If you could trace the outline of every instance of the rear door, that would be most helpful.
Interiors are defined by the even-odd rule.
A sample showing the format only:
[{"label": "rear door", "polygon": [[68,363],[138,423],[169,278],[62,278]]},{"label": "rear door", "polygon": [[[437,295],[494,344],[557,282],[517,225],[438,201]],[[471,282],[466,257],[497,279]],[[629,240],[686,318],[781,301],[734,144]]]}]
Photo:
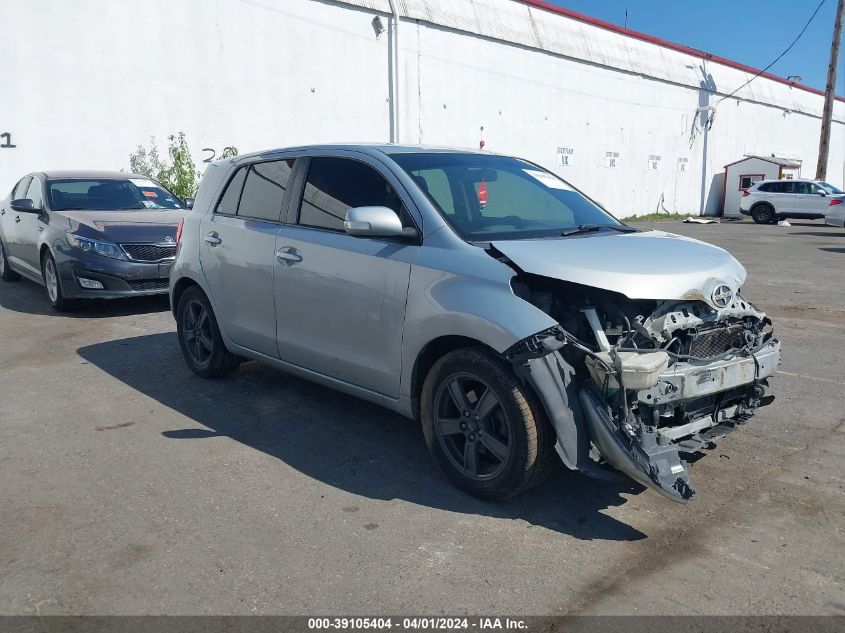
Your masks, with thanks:
[{"label": "rear door", "polygon": [[317,153],[309,159],[300,193],[291,209],[292,221],[280,230],[277,243],[276,290],[278,344],[280,359],[290,363],[395,398],[399,396],[403,328],[411,264],[419,249],[419,243],[400,239],[353,237],[345,232],[343,223],[348,209],[360,206],[386,206],[397,212],[406,227],[416,226],[409,212],[410,199],[394,175],[375,158],[352,152],[333,155]]},{"label": "rear door", "polygon": [[274,293],[274,276],[276,236],[281,226],[282,211],[295,161],[294,156],[242,165],[231,176],[212,213],[203,219],[201,225],[200,262],[214,302],[216,314],[222,328],[237,345],[273,357],[277,357]]},{"label": "rear door", "polygon": [[27,191],[32,180],[31,176],[27,176],[20,180],[14,189],[7,205],[2,209],[0,209],[3,229],[3,240],[8,260],[18,269],[24,268],[21,258],[21,233],[19,226],[22,220],[22,213],[11,208],[11,202],[18,199],[22,199],[26,198]]},{"label": "rear door", "polygon": [[44,207],[43,183],[38,176],[33,176],[24,197],[32,200],[35,207],[43,210],[39,213],[19,213],[18,231],[19,257],[22,265],[35,275],[41,275],[39,245],[40,234],[45,228],[48,215]]},{"label": "rear door", "polygon": [[768,198],[775,207],[776,213],[780,214],[789,215],[794,211],[796,203],[794,192],[794,188],[795,182],[783,180],[782,181],[771,183],[769,187],[769,193]]}]

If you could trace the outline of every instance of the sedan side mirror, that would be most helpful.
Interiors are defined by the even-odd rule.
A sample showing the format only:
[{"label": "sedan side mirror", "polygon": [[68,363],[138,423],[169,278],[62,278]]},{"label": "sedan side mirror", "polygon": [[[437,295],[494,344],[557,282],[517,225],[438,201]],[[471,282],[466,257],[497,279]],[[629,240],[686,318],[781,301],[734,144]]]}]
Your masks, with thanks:
[{"label": "sedan side mirror", "polygon": [[184,200],[184,204],[185,208],[189,209],[193,209],[195,201],[195,197],[186,197]]},{"label": "sedan side mirror", "polygon": [[827,192],[823,190],[822,190],[818,192],[818,195],[823,196],[821,197],[825,197],[827,196]]},{"label": "sedan side mirror", "polygon": [[344,224],[346,232],[350,235],[368,237],[399,237],[403,235],[403,229],[401,221],[398,216],[392,209],[381,206],[369,206],[352,208],[348,210]]},{"label": "sedan side mirror", "polygon": [[29,199],[16,199],[11,202],[10,205],[11,208],[16,211],[28,213],[38,213],[42,210],[40,207],[36,207],[33,200]]}]

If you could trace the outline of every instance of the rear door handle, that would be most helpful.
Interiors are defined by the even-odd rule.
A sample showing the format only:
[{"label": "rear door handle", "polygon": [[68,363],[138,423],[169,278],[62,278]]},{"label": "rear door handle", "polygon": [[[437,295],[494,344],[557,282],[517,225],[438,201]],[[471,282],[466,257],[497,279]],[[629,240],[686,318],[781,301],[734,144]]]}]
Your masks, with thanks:
[{"label": "rear door handle", "polygon": [[212,246],[220,245],[222,241],[216,232],[209,232],[204,239],[205,242]]},{"label": "rear door handle", "polygon": [[293,262],[302,262],[302,257],[298,254],[296,250],[291,247],[285,247],[278,250],[276,254],[276,258],[280,263]]}]

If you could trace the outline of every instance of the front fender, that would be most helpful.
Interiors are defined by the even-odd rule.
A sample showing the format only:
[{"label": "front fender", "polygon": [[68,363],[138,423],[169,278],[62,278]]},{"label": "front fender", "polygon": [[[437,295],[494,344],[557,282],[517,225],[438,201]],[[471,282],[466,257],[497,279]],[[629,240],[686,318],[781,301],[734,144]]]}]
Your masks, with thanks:
[{"label": "front fender", "polygon": [[510,282],[515,273],[511,268],[491,257],[480,248],[464,244],[465,248],[451,249],[423,246],[412,266],[409,288],[403,343],[402,373],[400,390],[403,395],[412,396],[412,370],[419,355],[430,342],[445,336],[460,336],[478,341],[499,353],[503,353],[517,342],[537,332],[557,325],[549,315],[513,294]]}]

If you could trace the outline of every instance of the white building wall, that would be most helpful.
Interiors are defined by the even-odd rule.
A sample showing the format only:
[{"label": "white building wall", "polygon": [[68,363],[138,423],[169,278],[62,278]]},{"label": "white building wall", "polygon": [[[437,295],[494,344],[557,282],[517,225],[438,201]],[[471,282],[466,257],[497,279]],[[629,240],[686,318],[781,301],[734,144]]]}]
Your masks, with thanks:
[{"label": "white building wall", "polygon": [[[42,0],[2,0],[0,19],[7,26],[0,63],[4,98],[0,99],[0,133],[9,132],[15,148],[0,148],[0,191],[5,191],[26,171],[65,168],[128,168],[128,154],[154,134],[162,145],[168,135],[184,130],[198,161],[233,144],[243,152],[278,146],[337,141],[387,141],[390,137],[390,38],[386,32],[377,38],[370,22],[377,12],[388,25],[388,0],[357,0],[345,3],[312,0]],[[703,203],[711,213],[720,209],[723,166],[747,154],[776,155],[803,161],[802,176],[814,175],[823,97],[761,77],[716,108],[712,129],[691,134],[698,106],[712,105],[751,77],[743,71],[509,0],[400,1],[400,141],[478,147],[482,128],[487,150],[519,154],[556,171],[621,215],[665,209],[696,214]],[[828,178],[838,185],[845,179],[845,103],[836,103]],[[573,150],[571,167],[557,165],[558,148]],[[615,167],[606,167],[606,152],[618,153]],[[649,156],[660,156],[656,169],[650,169]]]}]

